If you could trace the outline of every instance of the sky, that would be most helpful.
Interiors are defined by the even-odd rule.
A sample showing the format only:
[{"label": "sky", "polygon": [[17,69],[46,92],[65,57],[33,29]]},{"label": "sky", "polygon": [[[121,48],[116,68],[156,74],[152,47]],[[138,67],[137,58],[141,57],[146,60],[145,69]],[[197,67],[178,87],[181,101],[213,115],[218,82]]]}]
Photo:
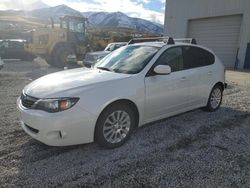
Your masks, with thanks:
[{"label": "sky", "polygon": [[165,1],[167,0],[0,0],[0,10],[13,9],[25,9],[25,7],[37,1],[40,1],[50,6],[56,6],[62,4],[64,4],[68,6],[81,12],[96,11],[114,12],[119,11],[133,17],[136,17],[152,21],[163,24],[164,23]]}]

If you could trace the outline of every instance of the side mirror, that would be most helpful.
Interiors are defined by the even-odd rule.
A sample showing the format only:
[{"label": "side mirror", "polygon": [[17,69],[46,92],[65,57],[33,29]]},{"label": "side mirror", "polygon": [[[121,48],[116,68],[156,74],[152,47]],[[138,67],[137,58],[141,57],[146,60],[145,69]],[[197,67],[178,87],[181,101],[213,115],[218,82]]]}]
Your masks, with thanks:
[{"label": "side mirror", "polygon": [[154,68],[154,72],[159,75],[166,75],[171,73],[171,67],[168,65],[158,65]]}]

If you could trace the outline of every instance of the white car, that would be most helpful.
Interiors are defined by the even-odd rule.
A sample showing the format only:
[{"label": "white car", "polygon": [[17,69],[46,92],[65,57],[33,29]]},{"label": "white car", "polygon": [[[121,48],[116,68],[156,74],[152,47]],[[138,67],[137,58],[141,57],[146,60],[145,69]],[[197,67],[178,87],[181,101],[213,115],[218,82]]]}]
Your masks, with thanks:
[{"label": "white car", "polygon": [[4,64],[3,60],[2,60],[0,56],[0,70],[3,68]]},{"label": "white car", "polygon": [[123,46],[127,45],[127,42],[115,42],[117,43],[112,43],[108,44],[104,50],[104,51],[89,52],[85,55],[85,59],[83,61],[83,65],[86,67],[91,68],[96,62],[104,57],[113,51]]},{"label": "white car", "polygon": [[151,42],[139,43],[125,46],[111,53],[100,61],[93,69],[79,68],[60,72],[47,75],[32,82],[23,89],[21,97],[17,100],[17,105],[20,112],[22,121],[21,126],[32,137],[48,145],[57,146],[63,146],[87,143],[95,141],[102,146],[109,148],[118,147],[127,141],[133,130],[147,123],[202,107],[204,107],[209,111],[215,111],[220,107],[225,86],[225,69],[221,62],[213,52],[206,48],[198,45],[175,42],[169,39],[169,43],[159,42]]}]

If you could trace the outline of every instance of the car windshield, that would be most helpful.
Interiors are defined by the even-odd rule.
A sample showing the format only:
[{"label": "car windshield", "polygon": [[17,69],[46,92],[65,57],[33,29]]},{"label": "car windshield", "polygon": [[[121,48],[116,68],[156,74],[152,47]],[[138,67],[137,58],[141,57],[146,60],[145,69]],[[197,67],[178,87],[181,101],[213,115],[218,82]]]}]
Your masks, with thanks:
[{"label": "car windshield", "polygon": [[150,46],[136,45],[131,45],[133,46],[128,46],[122,47],[115,51],[111,53],[99,61],[95,66],[95,68],[112,71],[115,72],[129,74],[135,74],[141,71],[148,63],[157,52],[160,48]]}]

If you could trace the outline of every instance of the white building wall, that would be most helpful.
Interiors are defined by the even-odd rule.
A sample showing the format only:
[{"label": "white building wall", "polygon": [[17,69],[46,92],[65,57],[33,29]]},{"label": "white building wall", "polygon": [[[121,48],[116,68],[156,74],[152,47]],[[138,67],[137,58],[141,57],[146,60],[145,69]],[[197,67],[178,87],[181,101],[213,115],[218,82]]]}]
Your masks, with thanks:
[{"label": "white building wall", "polygon": [[188,21],[194,19],[204,18],[233,15],[242,14],[243,18],[240,35],[239,42],[239,52],[238,56],[239,60],[239,68],[243,68],[244,64],[247,45],[247,43],[250,43],[250,0],[166,0],[165,25],[165,35],[175,37],[187,37],[188,27]]}]

